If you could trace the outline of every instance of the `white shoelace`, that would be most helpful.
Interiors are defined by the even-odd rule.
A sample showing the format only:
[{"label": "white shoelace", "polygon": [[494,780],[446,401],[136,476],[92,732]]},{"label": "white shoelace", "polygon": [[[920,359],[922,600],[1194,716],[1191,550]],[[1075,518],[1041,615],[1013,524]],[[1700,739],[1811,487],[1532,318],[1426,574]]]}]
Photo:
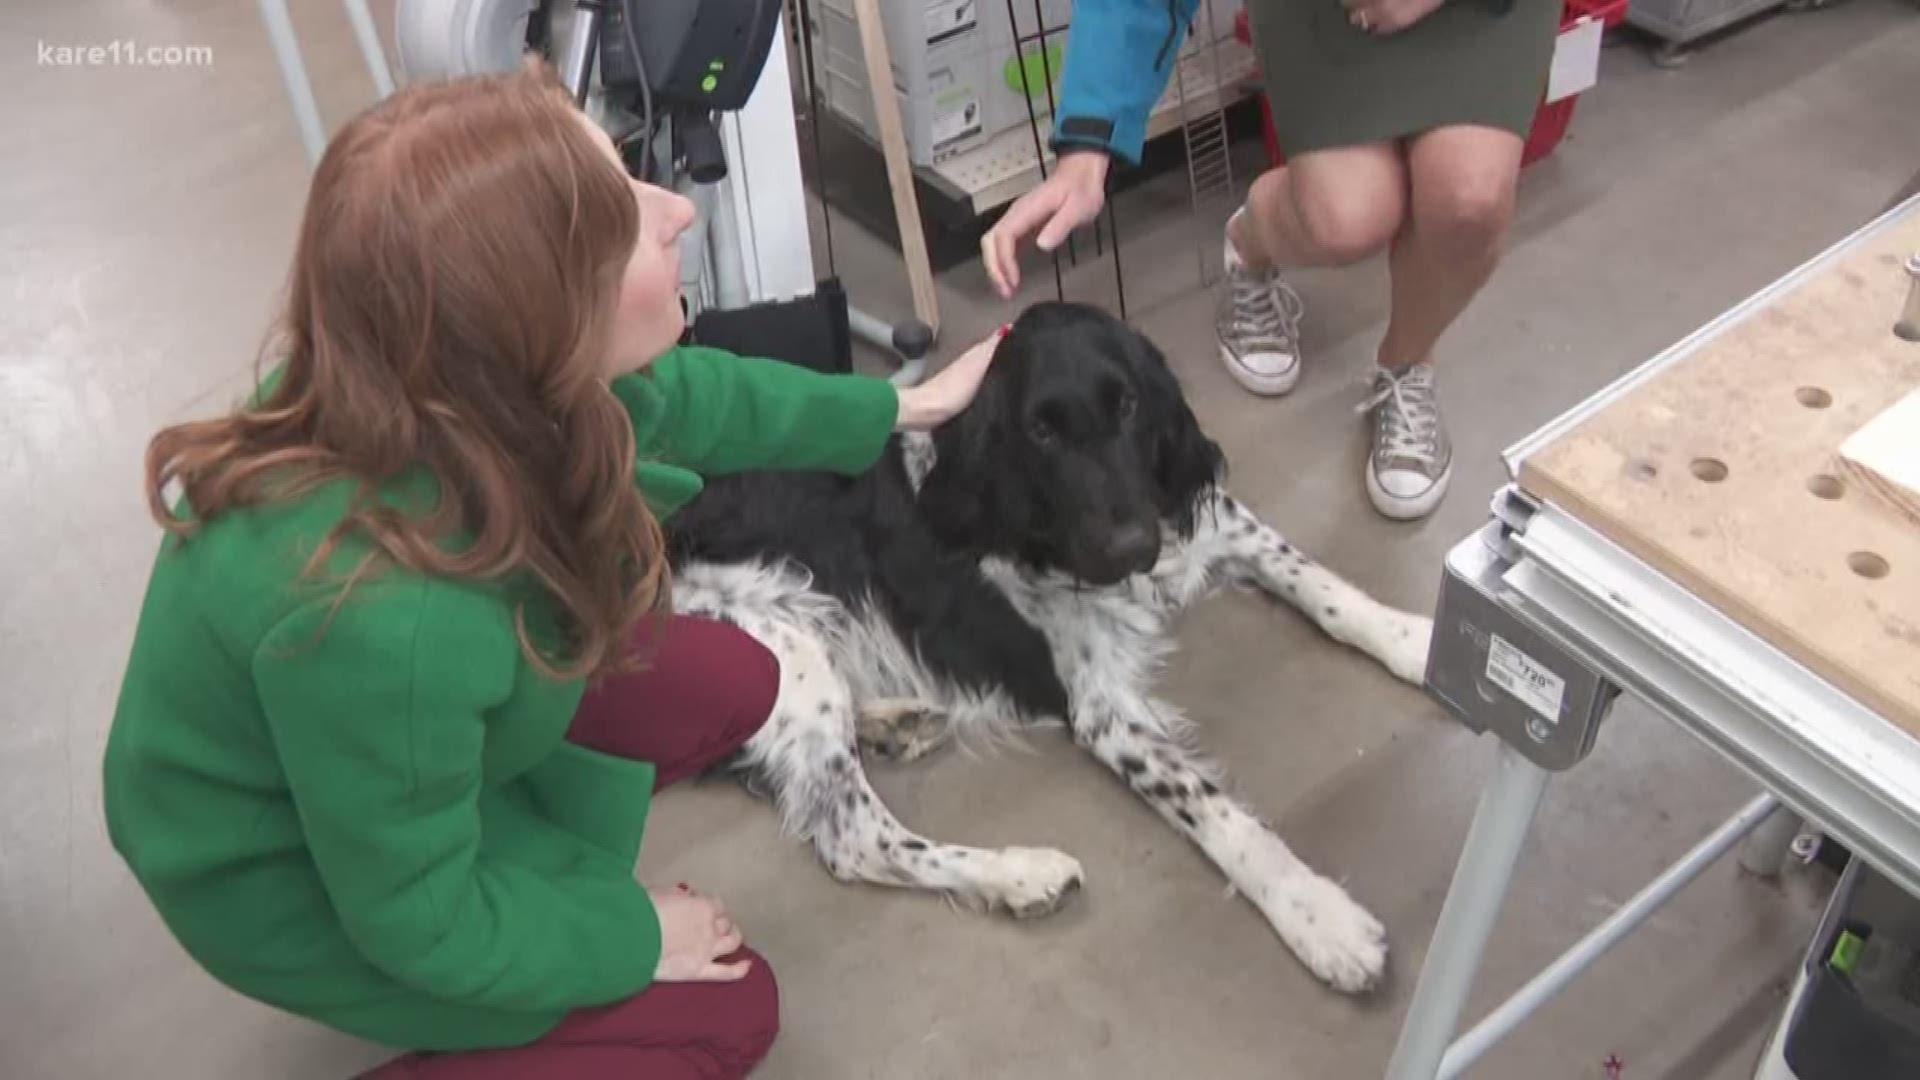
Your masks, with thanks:
[{"label": "white shoelace", "polygon": [[1233,327],[1236,331],[1251,334],[1276,334],[1285,340],[1291,338],[1293,329],[1304,315],[1304,303],[1291,289],[1271,276],[1240,268],[1234,271],[1236,278],[1232,286],[1235,294]]},{"label": "white shoelace", "polygon": [[1377,424],[1376,453],[1429,466],[1436,463],[1438,456],[1439,413],[1433,389],[1432,370],[1427,364],[1417,364],[1397,374],[1381,369],[1372,379],[1368,396],[1355,410],[1363,414],[1385,405],[1385,414]]}]

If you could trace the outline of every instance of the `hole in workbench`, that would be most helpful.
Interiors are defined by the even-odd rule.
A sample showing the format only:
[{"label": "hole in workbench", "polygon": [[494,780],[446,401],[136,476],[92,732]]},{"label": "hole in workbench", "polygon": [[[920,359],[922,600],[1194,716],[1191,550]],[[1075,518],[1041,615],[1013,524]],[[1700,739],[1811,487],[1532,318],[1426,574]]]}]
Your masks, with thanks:
[{"label": "hole in workbench", "polygon": [[1706,483],[1717,483],[1726,479],[1729,473],[1728,468],[1724,462],[1714,458],[1697,458],[1691,462],[1691,471],[1696,478]]},{"label": "hole in workbench", "polygon": [[1817,474],[1809,478],[1807,485],[1809,492],[1819,498],[1830,501],[1842,498],[1845,492],[1845,484],[1840,478],[1829,474]]},{"label": "hole in workbench", "polygon": [[1850,554],[1847,559],[1850,569],[1859,576],[1870,579],[1885,578],[1890,571],[1890,565],[1884,557],[1876,553],[1867,551],[1858,551]]},{"label": "hole in workbench", "polygon": [[1824,409],[1832,405],[1832,395],[1823,388],[1809,386],[1800,388],[1795,391],[1795,397],[1802,406],[1812,409]]}]

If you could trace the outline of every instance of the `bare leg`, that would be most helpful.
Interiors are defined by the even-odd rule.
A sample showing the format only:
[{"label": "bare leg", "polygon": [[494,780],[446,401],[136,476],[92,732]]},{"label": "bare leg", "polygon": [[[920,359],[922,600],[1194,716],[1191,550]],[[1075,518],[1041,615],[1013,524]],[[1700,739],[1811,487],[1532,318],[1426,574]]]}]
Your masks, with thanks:
[{"label": "bare leg", "polygon": [[1487,280],[1495,266],[1511,217],[1523,140],[1506,131],[1458,125],[1415,136],[1406,147],[1411,199],[1407,223],[1394,241],[1390,262],[1392,284],[1390,322],[1378,353],[1379,368],[1366,407],[1371,416],[1372,444],[1364,474],[1365,490],[1376,509],[1393,520],[1413,520],[1429,514],[1444,498],[1452,475],[1452,447],[1439,408],[1432,363],[1433,346]]},{"label": "bare leg", "polygon": [[1431,359],[1434,345],[1489,278],[1498,260],[1511,220],[1523,141],[1512,133],[1490,128],[1453,125],[1412,138],[1406,152],[1410,184],[1410,212],[1405,226],[1394,240],[1391,253],[1392,307],[1388,330],[1378,353],[1381,366],[1395,371]]},{"label": "bare leg", "polygon": [[1302,301],[1281,275],[1286,267],[1346,265],[1380,251],[1400,229],[1405,213],[1407,183],[1404,165],[1393,146],[1384,144],[1311,152],[1257,179],[1244,206],[1227,224],[1226,278],[1215,323],[1221,358],[1230,374],[1251,392],[1271,397],[1290,391],[1300,375]]},{"label": "bare leg", "polygon": [[1332,267],[1358,261],[1382,249],[1401,228],[1406,209],[1408,182],[1403,162],[1391,143],[1310,152],[1260,176],[1248,191],[1247,211],[1229,225],[1229,238],[1250,270],[1260,271],[1273,267]]}]

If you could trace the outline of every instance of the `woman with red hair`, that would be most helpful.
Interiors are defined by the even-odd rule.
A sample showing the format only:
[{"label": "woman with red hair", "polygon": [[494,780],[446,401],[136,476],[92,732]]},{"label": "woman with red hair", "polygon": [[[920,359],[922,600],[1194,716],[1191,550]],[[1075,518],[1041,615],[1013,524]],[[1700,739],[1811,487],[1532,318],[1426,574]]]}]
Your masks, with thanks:
[{"label": "woman with red hair", "polygon": [[105,759],[106,815],[113,840],[177,939],[212,975],[243,994],[409,1054],[378,1071],[386,1078],[742,1077],[769,1050],[779,1022],[775,981],[719,900],[682,887],[647,890],[633,871],[651,793],[729,757],[767,720],[781,681],[773,655],[736,628],[670,614],[660,520],[700,491],[701,475],[769,466],[859,472],[875,462],[892,431],[935,427],[970,401],[994,349],[983,342],[916,389],[675,345],[683,331],[675,244],[692,217],[686,200],[628,178],[613,146],[542,68],[521,73],[405,90],[348,123],[320,161],[305,210],[274,369],[248,404],[229,415],[162,430],[148,450],[147,497],[168,534],[152,574]]}]

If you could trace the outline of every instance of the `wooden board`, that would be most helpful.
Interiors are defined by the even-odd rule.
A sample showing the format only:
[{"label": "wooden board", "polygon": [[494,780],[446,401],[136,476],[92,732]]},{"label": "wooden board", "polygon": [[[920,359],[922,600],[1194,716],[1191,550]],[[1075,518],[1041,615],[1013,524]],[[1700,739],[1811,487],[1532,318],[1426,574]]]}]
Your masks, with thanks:
[{"label": "wooden board", "polygon": [[913,172],[894,86],[890,56],[878,0],[855,0],[855,10],[881,143],[916,317],[937,334],[940,327],[938,299],[913,181]]},{"label": "wooden board", "polygon": [[1920,385],[1920,346],[1892,333],[1909,286],[1902,263],[1920,248],[1920,209],[1863,239],[1811,276],[1638,385],[1523,461],[1519,485],[1598,530],[1907,731],[1920,737],[1920,525],[1843,469],[1838,450],[1846,438]]},{"label": "wooden board", "polygon": [[1849,477],[1857,481],[1863,489],[1884,499],[1901,510],[1916,526],[1920,528],[1920,390],[1909,394],[1847,438],[1840,448],[1840,455]]}]

